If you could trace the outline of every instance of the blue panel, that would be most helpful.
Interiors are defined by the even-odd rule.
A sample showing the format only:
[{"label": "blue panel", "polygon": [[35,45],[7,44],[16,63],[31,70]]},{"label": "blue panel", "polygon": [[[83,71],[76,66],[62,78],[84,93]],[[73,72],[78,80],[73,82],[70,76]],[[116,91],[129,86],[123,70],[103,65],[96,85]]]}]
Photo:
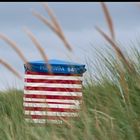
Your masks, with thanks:
[{"label": "blue panel", "polygon": [[[86,66],[82,64],[78,64],[76,63],[70,62],[59,60],[49,60],[47,64],[51,65],[51,72],[55,74],[59,74],[57,73],[62,74],[82,74],[86,71],[85,67]],[[30,63],[31,69],[28,68],[26,63],[24,66],[25,68],[25,71],[40,72],[49,72],[47,67],[45,61],[31,61],[33,62],[28,62],[29,65]]]}]

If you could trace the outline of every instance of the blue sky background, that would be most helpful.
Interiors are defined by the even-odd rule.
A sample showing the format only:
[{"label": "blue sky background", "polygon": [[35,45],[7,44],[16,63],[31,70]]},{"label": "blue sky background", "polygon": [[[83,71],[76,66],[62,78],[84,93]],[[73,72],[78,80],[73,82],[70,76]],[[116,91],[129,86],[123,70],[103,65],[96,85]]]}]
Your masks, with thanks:
[{"label": "blue sky background", "polygon": [[[63,45],[63,44],[55,34],[46,26],[35,17],[31,14],[31,9],[34,9],[45,15],[49,18],[46,12],[43,8],[40,3],[22,2],[14,2],[10,3],[0,2],[0,32],[5,34],[15,41],[16,41],[20,48],[22,50],[29,61],[36,60],[40,60],[41,58],[38,52],[35,47],[27,36],[23,31],[23,27],[26,26],[34,33],[44,48],[46,53],[50,59],[58,59],[69,60],[81,63],[85,63],[85,60],[87,57],[93,60],[93,61],[97,59],[97,57],[94,52],[94,49],[91,52],[91,48],[100,49],[105,50],[107,42],[105,42],[98,32],[94,28],[96,24],[108,33],[107,25],[100,4],[96,2],[97,3],[67,2],[56,2],[50,3],[49,1],[49,6],[53,9],[56,15],[59,20],[66,35],[74,50],[73,54],[69,53],[67,49]],[[135,5],[131,3],[114,3],[107,3],[110,12],[114,22],[117,39],[118,40],[123,43],[124,48],[131,54],[129,50],[129,45],[132,41],[135,42],[138,40],[140,31],[140,8]],[[17,69],[23,76],[24,74],[23,63],[16,54],[7,44],[0,40],[0,58],[4,59]],[[9,87],[23,88],[23,83],[14,77],[10,72],[0,65],[0,89],[5,89]],[[91,43],[95,45],[91,47]],[[91,70],[96,73],[96,70]]]}]

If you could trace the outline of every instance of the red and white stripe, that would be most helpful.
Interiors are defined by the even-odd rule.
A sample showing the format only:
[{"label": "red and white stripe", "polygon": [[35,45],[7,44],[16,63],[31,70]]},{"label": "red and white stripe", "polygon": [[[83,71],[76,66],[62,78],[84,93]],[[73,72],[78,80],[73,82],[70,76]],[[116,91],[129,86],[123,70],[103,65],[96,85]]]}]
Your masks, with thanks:
[{"label": "red and white stripe", "polygon": [[36,123],[62,123],[62,120],[74,117],[74,118],[78,116],[78,112],[80,109],[80,105],[82,101],[82,75],[72,75],[66,74],[68,75],[58,74],[49,74],[38,72],[26,72],[25,74],[24,83],[25,81],[23,104],[24,108],[24,112],[26,121]]}]

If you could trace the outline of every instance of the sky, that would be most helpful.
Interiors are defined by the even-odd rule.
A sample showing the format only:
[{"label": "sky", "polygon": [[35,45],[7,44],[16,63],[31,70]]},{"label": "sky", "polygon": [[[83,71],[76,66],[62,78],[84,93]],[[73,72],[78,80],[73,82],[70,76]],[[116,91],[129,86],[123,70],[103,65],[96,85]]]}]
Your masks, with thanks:
[{"label": "sky", "polygon": [[[85,64],[87,59],[96,60],[97,56],[94,50],[98,49],[104,51],[107,46],[107,42],[101,36],[95,29],[96,24],[107,33],[109,33],[105,18],[99,2],[50,2],[48,3],[55,13],[59,21],[66,36],[70,43],[73,47],[73,53],[70,53],[64,46],[60,39],[46,26],[35,17],[32,15],[31,11],[35,10],[43,14],[49,19],[47,13],[42,6],[41,3],[35,2],[0,2],[0,32],[6,35],[12,39],[18,44],[20,49],[24,54],[29,61],[40,60],[42,59],[40,55],[35,47],[24,31],[24,27],[28,27],[34,34],[37,37],[45,51],[49,59],[58,59],[71,61],[80,63]],[[122,42],[124,47],[127,51],[131,55],[129,48],[129,44],[138,40],[140,31],[140,8],[133,3],[113,2],[114,3],[108,2],[107,5],[111,14],[115,28],[116,37],[118,41]],[[14,51],[4,42],[0,39],[0,58],[2,58],[10,64],[24,76],[24,70],[23,63]],[[11,87],[23,88],[24,83],[16,78],[6,69],[0,64],[0,89],[4,90]],[[96,73],[96,71],[93,67],[92,71]]]}]

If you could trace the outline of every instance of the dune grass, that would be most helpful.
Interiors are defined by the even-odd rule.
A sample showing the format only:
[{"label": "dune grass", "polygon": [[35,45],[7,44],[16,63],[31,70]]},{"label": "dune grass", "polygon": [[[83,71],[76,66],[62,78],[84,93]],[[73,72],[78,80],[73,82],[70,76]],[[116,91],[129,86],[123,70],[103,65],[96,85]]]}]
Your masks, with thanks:
[{"label": "dune grass", "polygon": [[[83,103],[81,107],[80,118],[72,120],[66,122],[62,125],[54,125],[48,124],[44,126],[36,126],[29,124],[24,121],[23,110],[23,91],[11,90],[6,91],[0,93],[0,140],[40,140],[44,139],[55,140],[139,140],[140,136],[140,73],[140,64],[133,62],[133,67],[134,71],[129,71],[125,65],[120,64],[120,60],[113,59],[106,57],[102,54],[100,54],[102,61],[104,61],[106,68],[109,72],[110,77],[102,75],[100,81],[96,84],[90,80],[83,89]],[[139,62],[140,55],[137,50],[135,53],[138,61]]]},{"label": "dune grass", "polygon": [[[23,108],[23,91],[19,91],[15,89],[5,91],[5,92],[0,91],[0,140],[46,140],[44,139],[53,140],[140,140],[140,60],[140,54],[136,49],[134,53],[137,60],[134,62],[123,54],[115,40],[115,33],[113,23],[110,15],[106,5],[102,2],[102,6],[110,31],[111,38],[98,27],[95,28],[113,48],[117,56],[116,59],[113,55],[108,57],[101,53],[99,53],[99,58],[104,64],[106,72],[101,68],[99,72],[100,80],[95,84],[93,78],[89,79],[83,89],[83,103],[81,107],[80,116],[78,119],[68,120],[70,121],[65,121],[63,125],[55,125],[47,124],[42,126],[38,125],[31,125],[24,121]],[[60,26],[52,12],[47,5],[44,5],[52,21],[52,23],[38,13],[33,11],[33,14],[37,17],[54,31],[63,42],[66,48],[72,50],[71,46],[64,35]],[[19,55],[25,62],[27,61],[14,44],[8,43],[13,46],[15,50]],[[40,50],[40,53],[42,50],[40,46],[34,41],[33,41]],[[87,62],[91,65],[92,59]],[[42,57],[46,60],[46,56]]]}]

